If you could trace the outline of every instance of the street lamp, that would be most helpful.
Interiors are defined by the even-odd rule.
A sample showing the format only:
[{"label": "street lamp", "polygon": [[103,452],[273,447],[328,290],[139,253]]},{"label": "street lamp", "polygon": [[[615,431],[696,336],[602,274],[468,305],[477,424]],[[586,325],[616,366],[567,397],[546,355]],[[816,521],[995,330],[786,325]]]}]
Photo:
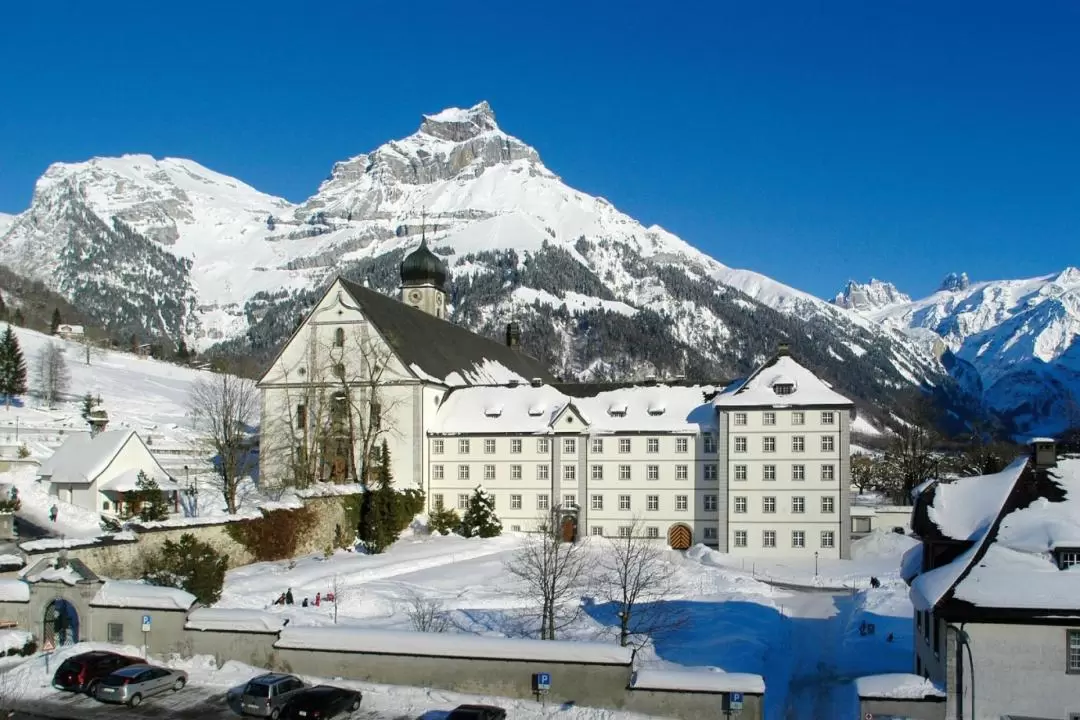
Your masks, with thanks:
[{"label": "street lamp", "polygon": [[814,554],[815,564],[815,580],[818,576],[818,562],[819,552],[815,550]]},{"label": "street lamp", "polygon": [[191,482],[189,471],[189,468],[186,464],[184,467],[187,486],[184,491],[191,503],[193,517],[198,517],[198,489],[196,484]]}]

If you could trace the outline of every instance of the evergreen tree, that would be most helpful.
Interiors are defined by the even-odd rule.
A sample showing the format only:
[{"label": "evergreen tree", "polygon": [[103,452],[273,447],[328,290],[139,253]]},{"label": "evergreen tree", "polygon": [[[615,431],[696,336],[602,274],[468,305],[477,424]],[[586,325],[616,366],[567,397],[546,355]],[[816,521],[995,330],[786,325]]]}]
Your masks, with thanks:
[{"label": "evergreen tree", "polygon": [[138,514],[140,519],[145,522],[159,521],[167,519],[169,514],[169,509],[165,494],[155,480],[147,476],[145,472],[140,470],[137,477]]},{"label": "evergreen tree", "polygon": [[494,501],[482,486],[476,486],[461,522],[461,534],[465,537],[479,537],[484,538],[495,537],[501,534],[502,530],[501,524],[494,512]]},{"label": "evergreen tree", "polygon": [[397,540],[401,531],[397,516],[397,508],[400,501],[399,493],[394,490],[391,469],[391,458],[388,443],[384,439],[378,459],[378,463],[373,472],[373,481],[366,487],[361,505],[359,532],[360,540],[369,553],[381,553]]},{"label": "evergreen tree", "polygon": [[166,587],[176,587],[192,593],[200,603],[211,605],[220,598],[229,556],[219,554],[212,545],[199,540],[192,534],[186,533],[176,542],[167,539],[159,552],[149,551],[143,557],[143,577],[149,584]]},{"label": "evergreen tree", "polygon": [[58,308],[54,308],[50,324],[50,334],[55,335],[57,332],[59,327],[62,322],[61,316]]},{"label": "evergreen tree", "polygon": [[13,324],[20,326],[25,326],[25,318],[23,314],[21,309],[17,308],[14,315],[13,320]]},{"label": "evergreen tree", "polygon": [[92,394],[88,392],[83,397],[81,401],[81,416],[85,422],[89,422],[90,416],[96,404],[95,399]]},{"label": "evergreen tree", "polygon": [[10,407],[12,399],[27,392],[27,367],[18,340],[9,324],[0,339],[0,393],[4,396],[6,405]]},{"label": "evergreen tree", "polygon": [[176,355],[177,359],[183,362],[187,362],[191,356],[185,342],[182,338],[178,344]]},{"label": "evergreen tree", "polygon": [[7,308],[2,296],[0,294],[0,319],[7,319]]}]

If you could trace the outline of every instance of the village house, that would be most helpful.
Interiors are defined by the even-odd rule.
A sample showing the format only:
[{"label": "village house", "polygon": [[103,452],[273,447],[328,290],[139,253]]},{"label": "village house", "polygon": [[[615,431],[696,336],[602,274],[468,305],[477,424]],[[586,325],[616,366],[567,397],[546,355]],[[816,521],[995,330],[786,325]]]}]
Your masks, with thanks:
[{"label": "village house", "polygon": [[915,652],[914,671],[947,690],[947,718],[1080,718],[1080,608],[1080,455],[1057,454],[1052,440],[1033,441],[1030,455],[1019,458],[998,474],[931,482],[919,490],[911,523],[921,542],[904,556],[902,571],[914,608]]}]

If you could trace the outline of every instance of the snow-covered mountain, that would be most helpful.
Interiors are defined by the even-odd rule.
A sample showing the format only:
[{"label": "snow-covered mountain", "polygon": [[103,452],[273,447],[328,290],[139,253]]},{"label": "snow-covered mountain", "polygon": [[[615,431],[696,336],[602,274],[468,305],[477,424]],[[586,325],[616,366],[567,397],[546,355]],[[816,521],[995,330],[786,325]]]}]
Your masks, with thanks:
[{"label": "snow-covered mountain", "polygon": [[1011,418],[1018,432],[1055,433],[1080,423],[1080,342],[1080,269],[1070,267],[1058,273],[1029,279],[982,282],[971,282],[965,273],[947,275],[938,291],[924,299],[898,301],[851,306],[859,313],[887,329],[903,332],[916,342],[936,344],[950,373],[974,395],[982,398],[988,407]]},{"label": "snow-covered mountain", "polygon": [[843,290],[835,296],[833,303],[844,308],[860,311],[867,311],[881,309],[895,304],[910,302],[911,298],[898,290],[892,283],[886,282],[871,278],[870,283],[862,284],[850,280]]},{"label": "snow-covered mountain", "polygon": [[494,335],[511,319],[524,325],[523,344],[568,376],[595,378],[638,376],[651,372],[731,377],[746,372],[783,341],[852,394],[879,406],[898,389],[933,379],[940,366],[928,351],[867,318],[751,271],[729,268],[658,226],[645,227],[603,199],[574,190],[543,164],[536,150],[501,130],[487,102],[468,109],[450,109],[425,117],[416,133],[336,164],[315,195],[296,206],[189,161],[135,155],[51,166],[37,184],[31,206],[0,237],[0,260],[31,276],[55,283],[65,295],[115,328],[187,338],[203,349],[224,338],[235,352],[267,355],[292,329],[323,283],[338,271],[386,292],[396,291],[398,262],[424,235],[452,270],[454,320]]},{"label": "snow-covered mountain", "polygon": [[15,220],[15,216],[4,213],[0,213],[0,236],[3,236],[8,230]]}]

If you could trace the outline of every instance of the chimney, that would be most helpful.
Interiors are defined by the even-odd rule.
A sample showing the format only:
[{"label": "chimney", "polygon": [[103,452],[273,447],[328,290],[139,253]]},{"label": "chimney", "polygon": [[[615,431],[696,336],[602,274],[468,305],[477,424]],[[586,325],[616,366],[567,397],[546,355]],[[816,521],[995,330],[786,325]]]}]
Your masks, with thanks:
[{"label": "chimney", "polygon": [[655,385],[657,381],[657,376],[654,374],[649,374],[645,376],[645,385]]},{"label": "chimney", "polygon": [[532,387],[542,387],[543,383],[542,379],[538,377],[535,377],[531,379],[530,383]]},{"label": "chimney", "polygon": [[778,356],[786,356],[790,355],[790,346],[788,342],[783,342],[778,344],[776,352]]},{"label": "chimney", "polygon": [[1035,470],[1043,470],[1057,466],[1056,442],[1052,439],[1048,438],[1034,438],[1029,443],[1031,450],[1031,461]]},{"label": "chimney", "polygon": [[506,325],[506,343],[507,347],[517,349],[520,345],[521,328],[519,324],[515,322],[512,322]]},{"label": "chimney", "polygon": [[106,411],[101,409],[94,409],[89,413],[88,420],[90,427],[90,432],[91,438],[95,437],[106,429],[108,422],[108,416]]}]

